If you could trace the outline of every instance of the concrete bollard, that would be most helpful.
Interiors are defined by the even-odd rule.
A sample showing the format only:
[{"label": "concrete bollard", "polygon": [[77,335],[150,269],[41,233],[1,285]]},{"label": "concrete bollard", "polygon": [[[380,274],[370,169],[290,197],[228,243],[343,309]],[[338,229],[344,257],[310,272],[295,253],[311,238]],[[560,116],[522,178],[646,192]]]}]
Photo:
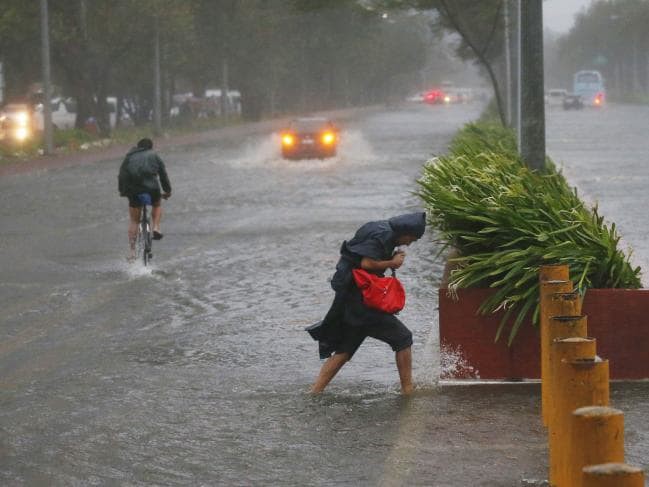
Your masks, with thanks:
[{"label": "concrete bollard", "polygon": [[573,337],[571,338],[555,339],[552,344],[550,359],[551,367],[549,381],[552,386],[549,392],[549,421],[548,428],[549,466],[549,478],[552,485],[556,485],[558,478],[558,471],[565,454],[560,447],[566,442],[559,437],[565,432],[557,424],[557,397],[563,393],[557,386],[559,381],[558,376],[560,370],[559,365],[572,361],[576,359],[585,357],[594,359],[596,355],[596,342],[594,338]]},{"label": "concrete bollard", "polygon": [[644,474],[642,469],[622,463],[608,463],[604,464],[588,466],[583,469],[583,487],[645,487]]},{"label": "concrete bollard", "polygon": [[551,309],[551,302],[558,306],[563,302],[560,300],[552,299],[553,295],[570,293],[573,287],[572,282],[563,280],[540,281],[540,312],[539,316],[541,349],[540,353],[541,357],[541,403],[543,423],[547,427],[548,421],[546,408],[547,398],[547,393],[545,381],[549,373],[548,358],[550,345],[548,328],[550,316],[563,313],[554,312],[550,315]]},{"label": "concrete bollard", "polygon": [[567,486],[576,487],[583,487],[583,468],[590,465],[612,462],[624,462],[624,416],[622,411],[610,407],[594,406],[578,408],[572,412],[569,428],[570,440],[566,459],[567,473]]},{"label": "concrete bollard", "polygon": [[555,458],[556,463],[551,472],[555,474],[552,480],[559,487],[575,487],[569,483],[568,476],[569,467],[566,463],[566,454],[570,451],[571,443],[570,429],[572,412],[576,409],[588,406],[609,406],[609,362],[598,357],[590,358],[563,359],[559,365],[555,385],[557,391],[561,391],[556,398],[556,407],[552,419],[552,427],[557,433],[557,445],[559,456]]}]

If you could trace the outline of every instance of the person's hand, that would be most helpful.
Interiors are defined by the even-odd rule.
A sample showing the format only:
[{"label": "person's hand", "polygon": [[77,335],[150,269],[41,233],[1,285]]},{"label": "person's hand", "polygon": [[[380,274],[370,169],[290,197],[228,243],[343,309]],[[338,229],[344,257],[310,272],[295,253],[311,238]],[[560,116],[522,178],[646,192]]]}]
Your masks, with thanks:
[{"label": "person's hand", "polygon": [[393,262],[392,263],[390,267],[394,269],[398,269],[402,266],[405,259],[405,252],[399,251],[393,255],[391,262]]},{"label": "person's hand", "polygon": [[171,196],[171,192],[167,193],[164,193],[161,195],[163,199],[167,200]]}]

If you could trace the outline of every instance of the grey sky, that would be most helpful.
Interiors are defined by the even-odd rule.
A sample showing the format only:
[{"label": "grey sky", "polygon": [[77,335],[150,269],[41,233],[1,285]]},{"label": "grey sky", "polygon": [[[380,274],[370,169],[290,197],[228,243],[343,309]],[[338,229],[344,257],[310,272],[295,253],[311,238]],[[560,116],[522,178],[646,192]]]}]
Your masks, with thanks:
[{"label": "grey sky", "polygon": [[568,31],[574,23],[574,17],[581,9],[590,5],[591,0],[545,0],[543,3],[543,9],[544,27],[552,30],[558,33],[563,33]]}]

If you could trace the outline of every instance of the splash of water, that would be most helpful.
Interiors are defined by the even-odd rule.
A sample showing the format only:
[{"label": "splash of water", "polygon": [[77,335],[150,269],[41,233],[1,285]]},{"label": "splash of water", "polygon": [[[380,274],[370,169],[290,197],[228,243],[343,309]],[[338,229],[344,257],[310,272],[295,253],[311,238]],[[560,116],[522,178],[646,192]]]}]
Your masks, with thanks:
[{"label": "splash of water", "polygon": [[255,144],[249,144],[240,151],[241,155],[228,160],[228,164],[234,167],[245,168],[250,168],[262,166],[271,166],[302,171],[307,170],[319,170],[334,167],[344,162],[353,161],[355,165],[362,164],[368,164],[376,160],[376,155],[362,133],[357,131],[347,131],[342,134],[337,156],[323,159],[309,159],[287,160],[281,156],[281,139],[278,133],[271,134]]},{"label": "splash of water", "polygon": [[461,346],[454,347],[443,344],[440,347],[439,360],[440,358],[440,379],[480,379],[479,371],[467,362],[462,351]]},{"label": "splash of water", "polygon": [[129,279],[136,279],[142,277],[147,277],[153,275],[154,269],[153,265],[144,266],[143,262],[141,260],[137,260],[131,263],[127,262],[123,262],[120,266],[127,275]]},{"label": "splash of water", "polygon": [[430,330],[423,349],[418,355],[417,360],[419,366],[414,372],[414,379],[417,389],[437,388],[440,377],[439,343],[437,339],[437,332],[438,328],[433,322],[429,328]]}]

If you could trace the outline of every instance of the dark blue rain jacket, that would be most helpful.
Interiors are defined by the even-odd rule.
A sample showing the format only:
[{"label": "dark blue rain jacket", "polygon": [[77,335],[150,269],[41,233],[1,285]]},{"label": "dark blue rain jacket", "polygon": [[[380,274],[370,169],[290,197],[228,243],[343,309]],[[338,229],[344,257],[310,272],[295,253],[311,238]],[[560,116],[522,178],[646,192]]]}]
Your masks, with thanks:
[{"label": "dark blue rain jacket", "polygon": [[396,245],[397,238],[404,235],[411,235],[420,238],[425,230],[425,213],[419,212],[401,215],[385,220],[370,222],[359,228],[351,240],[343,242],[340,251],[341,256],[337,264],[331,283],[335,296],[331,307],[323,320],[306,328],[313,339],[319,342],[319,352],[321,358],[327,358],[333,353],[341,339],[342,327],[347,326],[358,326],[371,323],[381,318],[379,312],[365,307],[356,310],[352,313],[344,313],[345,307],[350,305],[349,294],[358,291],[353,281],[352,269],[359,268],[362,258],[366,257],[376,260],[388,260],[392,258]]}]

